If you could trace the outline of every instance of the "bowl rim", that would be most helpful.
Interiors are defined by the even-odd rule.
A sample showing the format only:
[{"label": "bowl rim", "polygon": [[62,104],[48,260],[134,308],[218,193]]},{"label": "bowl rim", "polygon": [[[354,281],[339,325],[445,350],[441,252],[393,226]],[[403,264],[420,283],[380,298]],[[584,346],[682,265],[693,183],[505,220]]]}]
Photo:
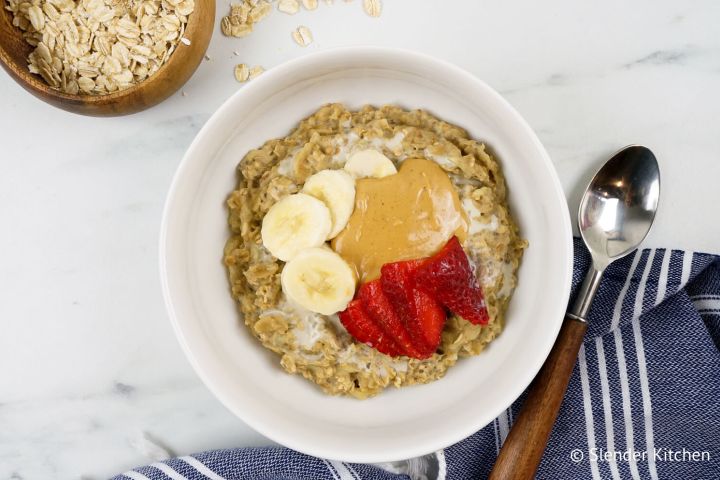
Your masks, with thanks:
[{"label": "bowl rim", "polygon": [[[458,429],[417,445],[400,447],[388,455],[383,452],[371,454],[335,451],[332,447],[312,445],[308,448],[300,438],[289,438],[283,435],[282,430],[270,425],[239,409],[229,397],[216,386],[189,346],[176,315],[168,282],[167,253],[169,219],[174,199],[178,194],[179,180],[187,169],[202,137],[214,128],[224,112],[229,110],[237,97],[252,95],[262,82],[268,82],[313,61],[330,60],[338,56],[361,55],[374,55],[395,58],[399,56],[435,66],[444,71],[451,71],[498,101],[520,126],[539,154],[536,161],[542,161],[552,180],[553,191],[564,210],[559,217],[565,241],[563,247],[567,253],[564,271],[564,284],[557,287],[556,293],[568,303],[572,283],[573,261],[573,241],[570,215],[566,197],[555,168],[546,150],[528,123],[504,97],[486,83],[466,70],[450,62],[423,53],[401,48],[373,46],[343,46],[312,53],[290,60],[268,70],[260,77],[232,94],[211,116],[196,135],[179,164],[170,185],[163,210],[159,239],[159,266],[163,298],[171,324],[186,357],[203,383],[226,408],[257,432],[271,440],[287,447],[306,454],[326,459],[357,463],[371,463],[397,461],[425,455],[447,447],[468,437],[490,423],[467,422],[464,429]],[[554,344],[562,324],[562,314],[550,331],[553,339],[544,349],[541,362],[525,370],[525,374],[521,381],[514,382],[507,396],[512,399],[510,403],[492,412],[492,418],[496,418],[516,400],[529,385],[544,363]]]}]

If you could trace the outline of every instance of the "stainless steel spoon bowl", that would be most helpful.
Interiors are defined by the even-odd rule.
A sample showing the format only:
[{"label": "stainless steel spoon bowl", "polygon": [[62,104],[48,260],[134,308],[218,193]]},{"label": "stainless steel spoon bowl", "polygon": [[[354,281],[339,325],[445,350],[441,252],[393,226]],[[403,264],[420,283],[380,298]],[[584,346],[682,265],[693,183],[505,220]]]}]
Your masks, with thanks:
[{"label": "stainless steel spoon bowl", "polygon": [[591,254],[593,263],[578,294],[570,315],[582,320],[586,317],[598,286],[603,272],[611,262],[628,254],[637,248],[647,235],[653,222],[658,205],[660,190],[660,175],[658,163],[653,153],[646,147],[633,145],[620,150],[598,171],[588,186],[581,202],[578,217],[578,224],[582,238]]},{"label": "stainless steel spoon bowl", "polygon": [[649,232],[657,209],[660,191],[660,176],[658,163],[654,155],[647,147],[629,146],[616,153],[597,173],[585,191],[579,210],[578,221],[582,237],[592,256],[592,265],[585,278],[572,309],[568,311],[555,344],[543,366],[531,385],[522,409],[505,441],[489,479],[494,480],[529,480],[534,478],[555,421],[587,329],[586,318],[604,271],[611,262],[624,256],[637,248]]}]

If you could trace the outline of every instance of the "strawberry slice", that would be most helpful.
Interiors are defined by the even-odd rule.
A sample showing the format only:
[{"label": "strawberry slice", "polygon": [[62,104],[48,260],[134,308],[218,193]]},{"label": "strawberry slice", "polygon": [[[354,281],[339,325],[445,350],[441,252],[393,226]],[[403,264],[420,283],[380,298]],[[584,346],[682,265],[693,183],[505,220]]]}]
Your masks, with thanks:
[{"label": "strawberry slice", "polygon": [[427,358],[435,352],[440,343],[442,330],[447,316],[441,305],[425,292],[419,289],[415,283],[415,271],[423,263],[422,259],[384,264],[381,270],[381,283],[383,291],[387,296],[407,329],[415,346],[422,356],[421,358]]},{"label": "strawberry slice", "polygon": [[424,358],[413,343],[409,333],[403,323],[400,317],[393,307],[390,301],[381,288],[381,279],[376,279],[361,286],[359,290],[359,298],[370,317],[383,331],[393,339],[405,355],[416,358]]},{"label": "strawberry slice", "polygon": [[441,335],[447,319],[447,313],[440,303],[421,289],[415,289],[415,302],[418,322],[424,332],[425,338],[431,349],[431,354],[435,353],[441,342]]},{"label": "strawberry slice", "polygon": [[481,288],[467,257],[457,237],[452,237],[438,253],[418,266],[415,275],[415,280],[420,287],[452,312],[473,324],[485,325],[489,322],[489,317]]},{"label": "strawberry slice", "polygon": [[338,314],[342,324],[355,339],[361,342],[365,343],[381,352],[390,356],[398,356],[403,354],[402,350],[398,346],[393,339],[388,336],[380,327],[373,322],[363,306],[361,300],[355,299],[349,303],[346,309]]}]

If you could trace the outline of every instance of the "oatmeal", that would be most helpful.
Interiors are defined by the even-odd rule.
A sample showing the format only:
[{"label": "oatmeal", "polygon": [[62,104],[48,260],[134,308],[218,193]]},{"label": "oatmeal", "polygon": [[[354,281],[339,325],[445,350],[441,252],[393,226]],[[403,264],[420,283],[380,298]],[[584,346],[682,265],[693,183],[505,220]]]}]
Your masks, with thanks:
[{"label": "oatmeal", "polygon": [[[228,270],[232,295],[237,300],[246,325],[264,346],[280,356],[280,365],[290,373],[300,374],[318,385],[324,392],[364,398],[377,394],[385,388],[425,383],[441,378],[459,358],[479,354],[502,330],[506,308],[516,282],[516,273],[526,244],[509,212],[503,175],[497,162],[486,151],[484,145],[470,138],[466,132],[421,110],[407,111],[395,106],[365,107],[353,113],[340,104],[328,104],[304,120],[288,137],[267,141],[263,146],[247,153],[240,163],[238,186],[228,197],[230,236],[225,248],[224,261]],[[488,320],[486,325],[475,324],[451,314],[443,326],[438,348],[426,359],[387,355],[351,336],[336,313],[316,313],[341,311],[351,298],[353,282],[366,280],[351,255],[338,246],[363,212],[331,208],[318,224],[325,230],[306,232],[304,239],[314,234],[313,244],[299,254],[282,243],[272,247],[276,254],[289,259],[292,269],[285,269],[286,263],[270,253],[263,241],[264,217],[282,201],[319,209],[306,180],[326,171],[337,174],[333,186],[354,181],[339,174],[345,170],[354,172],[358,200],[375,186],[413,170],[412,166],[441,174],[427,184],[437,189],[444,179],[453,191],[438,208],[456,212],[448,232],[427,251],[428,256],[453,234],[469,258],[484,296]],[[332,288],[343,286],[340,304],[324,305],[312,312],[291,299],[307,293],[291,293],[281,283],[310,258],[329,267],[313,282]],[[341,256],[356,272],[326,278],[341,271],[334,265]],[[360,168],[371,169],[360,177],[385,177],[357,179],[357,168],[346,164],[360,160]],[[348,225],[337,233],[339,217]],[[316,246],[330,237],[333,243]],[[394,252],[389,259],[400,260]]]}]

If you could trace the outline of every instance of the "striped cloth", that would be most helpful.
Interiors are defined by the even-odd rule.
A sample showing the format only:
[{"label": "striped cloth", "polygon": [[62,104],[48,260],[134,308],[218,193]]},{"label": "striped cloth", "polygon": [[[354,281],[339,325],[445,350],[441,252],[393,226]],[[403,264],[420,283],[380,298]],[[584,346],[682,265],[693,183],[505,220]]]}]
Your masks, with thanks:
[{"label": "striped cloth", "polygon": [[[578,358],[563,405],[537,476],[541,479],[620,479],[720,480],[720,256],[662,249],[645,249],[623,259],[608,267],[589,316],[589,331]],[[433,455],[393,465],[394,473],[380,467],[321,460],[280,447],[227,449],[176,458],[135,469],[116,476],[114,480],[175,479],[179,480],[230,479],[336,480],[445,479],[485,479],[523,401],[523,396],[490,424],[472,436]],[[589,265],[589,254],[576,238],[574,284],[576,289]]]}]

